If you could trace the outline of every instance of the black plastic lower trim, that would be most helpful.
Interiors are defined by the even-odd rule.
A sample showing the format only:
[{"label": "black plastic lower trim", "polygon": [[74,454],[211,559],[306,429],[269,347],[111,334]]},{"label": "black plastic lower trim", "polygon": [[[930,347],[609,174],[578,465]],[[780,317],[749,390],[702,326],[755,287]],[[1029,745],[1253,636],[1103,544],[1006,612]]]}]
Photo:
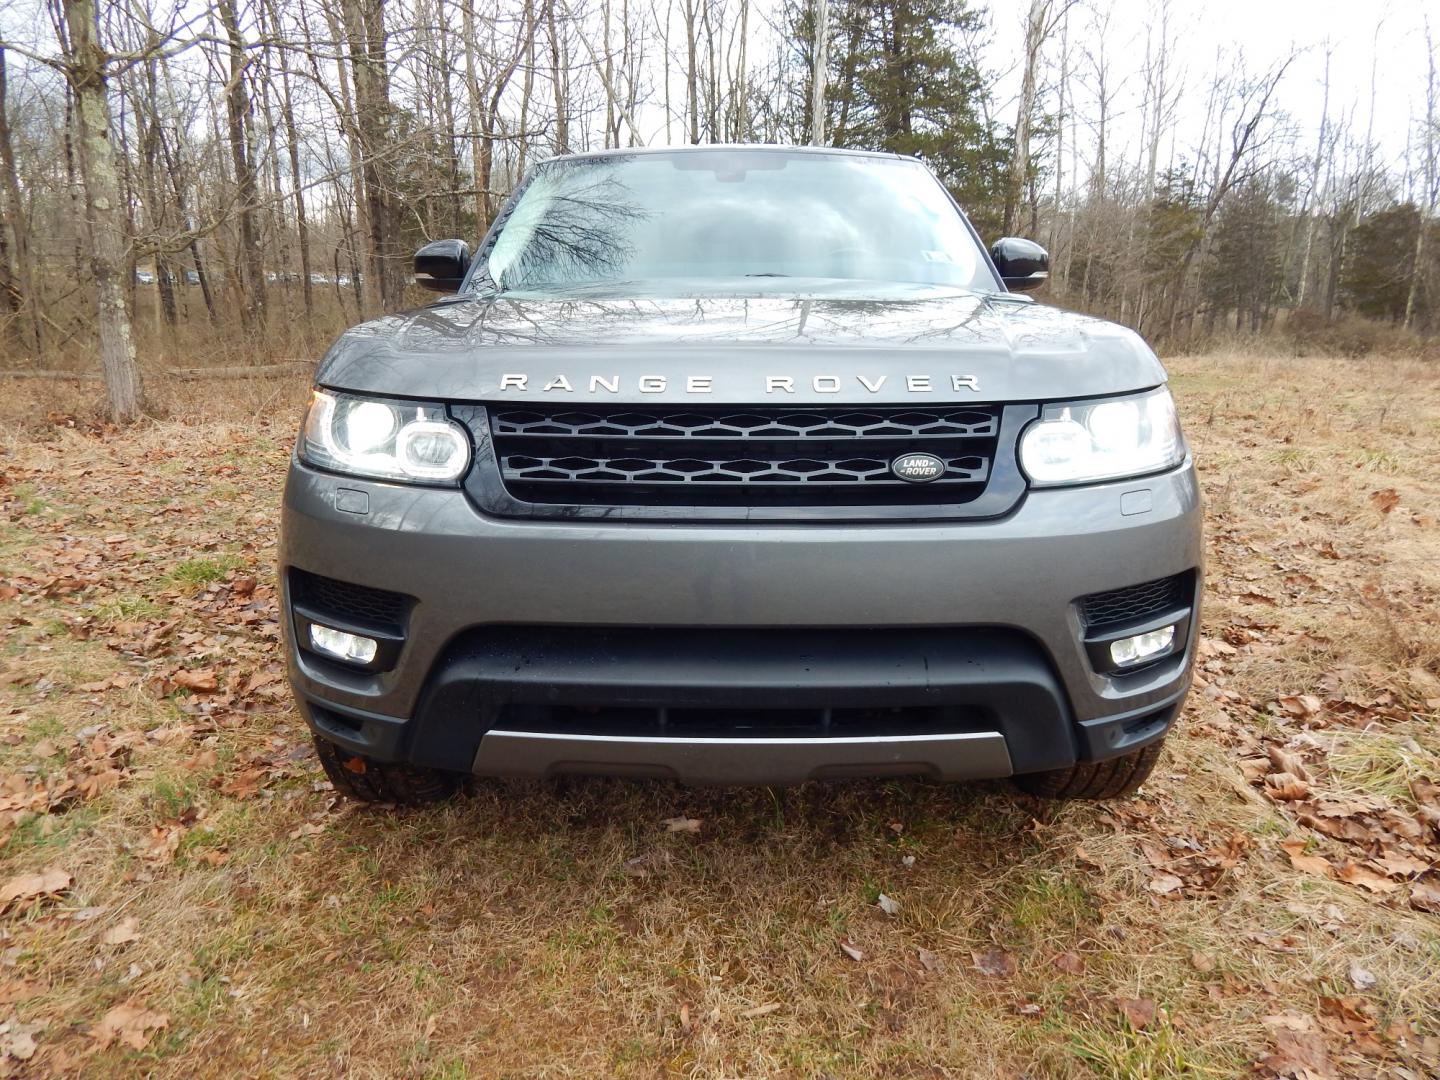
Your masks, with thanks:
[{"label": "black plastic lower trim", "polygon": [[1128,753],[1162,737],[1178,715],[1183,693],[1170,701],[1095,720],[1075,721],[1062,685],[1039,644],[1019,631],[999,628],[850,630],[780,630],[624,629],[520,626],[476,629],[450,643],[433,670],[413,719],[404,720],[311,700],[301,706],[315,733],[357,754],[443,769],[470,771],[485,733],[504,728],[593,737],[618,721],[613,734],[665,738],[697,745],[731,736],[914,737],[925,729],[938,735],[988,731],[1002,734],[1014,774],[1039,772]]},{"label": "black plastic lower trim", "polygon": [[1159,707],[1152,705],[1141,709],[1112,716],[1077,722],[1080,760],[1099,761],[1133,752],[1164,737],[1176,720],[1183,705],[1184,692],[1179,697]]}]

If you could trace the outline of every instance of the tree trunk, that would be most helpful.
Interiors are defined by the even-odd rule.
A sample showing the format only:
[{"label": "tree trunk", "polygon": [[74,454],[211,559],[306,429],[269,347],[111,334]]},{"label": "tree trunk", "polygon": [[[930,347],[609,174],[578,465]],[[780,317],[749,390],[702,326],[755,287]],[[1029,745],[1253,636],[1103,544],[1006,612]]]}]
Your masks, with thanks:
[{"label": "tree trunk", "polygon": [[[358,104],[351,92],[349,67],[342,58],[335,63],[336,81],[339,97],[337,109],[350,160],[350,176],[353,186],[353,205],[360,233],[369,236],[369,201],[365,195],[366,175],[363,165],[365,153],[358,127]],[[370,279],[362,280],[358,270],[352,270],[360,317],[364,318],[378,313],[380,305],[376,299],[377,282]],[[348,37],[348,31],[343,29],[332,8],[327,4],[322,7],[333,39],[340,42]],[[353,248],[355,234],[348,215],[342,210],[342,235],[352,248],[348,254],[353,267],[355,256]],[[325,78],[315,59],[314,50],[307,33],[307,50],[310,54],[314,78],[318,81]],[[347,202],[339,177],[334,178],[336,204],[343,208]],[[336,292],[344,311],[343,297],[338,280],[338,251],[336,255]]]},{"label": "tree trunk", "polygon": [[97,40],[95,0],[63,0],[63,16],[68,33],[67,78],[74,93],[79,133],[79,170],[86,195],[86,219],[90,233],[90,267],[94,284],[102,368],[109,417],[117,423],[130,423],[142,415],[146,404],[121,277],[128,245],[123,230],[124,215],[120,203],[120,182],[111,141],[107,83],[108,55]]},{"label": "tree trunk", "polygon": [[828,40],[829,0],[813,0],[815,16],[815,30],[813,46],[813,60],[811,76],[811,127],[810,144],[817,146],[824,145],[826,113],[825,104],[826,79],[828,72]]},{"label": "tree trunk", "polygon": [[377,296],[380,309],[388,311],[399,309],[403,288],[403,256],[399,249],[392,183],[391,107],[386,59],[386,33],[384,19],[384,0],[341,0],[349,47],[361,160],[368,234],[366,248],[367,286],[363,294]]},{"label": "tree trunk", "polygon": [[45,349],[44,325],[36,285],[27,214],[20,187],[8,117],[8,110],[5,49],[0,46],[0,244],[7,248],[7,265],[0,269],[0,288],[6,295],[0,301],[28,323],[30,344],[37,359]]},{"label": "tree trunk", "polygon": [[700,141],[699,118],[699,103],[696,4],[699,0],[683,0],[683,14],[687,43],[686,86],[689,129],[689,142],[697,145]]},{"label": "tree trunk", "polygon": [[257,226],[258,185],[251,142],[252,115],[246,85],[246,59],[243,39],[240,34],[234,0],[217,0],[217,10],[228,41],[230,71],[225,93],[228,143],[235,176],[240,253],[237,264],[241,272],[244,296],[242,307],[243,321],[247,328],[262,329],[265,316],[265,282],[259,232]]},{"label": "tree trunk", "polygon": [[[300,163],[300,147],[294,115],[287,49],[281,48],[279,52],[281,79],[281,113],[285,131],[294,201],[302,294],[307,321],[314,319],[314,299],[311,278],[312,269],[309,231]],[[278,28],[279,20],[272,11],[272,21]]]},{"label": "tree trunk", "polygon": [[[1423,176],[1424,189],[1419,208],[1419,219],[1413,257],[1411,280],[1404,313],[1404,324],[1408,329],[1414,326],[1418,299],[1426,277],[1425,242],[1431,218],[1435,212],[1440,178],[1437,174],[1437,142],[1440,138],[1440,130],[1437,126],[1436,111],[1437,85],[1434,47],[1428,24],[1426,28],[1426,41],[1429,58],[1426,87],[1426,110]],[[1430,294],[1431,319],[1434,317],[1435,298]]]},{"label": "tree trunk", "polygon": [[1036,79],[1040,53],[1044,42],[1049,14],[1050,0],[1031,0],[1026,26],[1022,80],[1015,132],[1015,149],[1012,159],[1004,211],[1004,233],[1014,235],[1018,223],[1021,198],[1026,186],[1029,163],[1031,127],[1037,92]]},{"label": "tree trunk", "polygon": [[523,33],[525,42],[523,77],[518,119],[519,132],[516,171],[516,182],[522,181],[525,174],[530,143],[529,115],[534,83],[536,31],[535,0],[525,0]]},{"label": "tree trunk", "polygon": [[493,209],[487,189],[489,184],[481,181],[481,174],[485,170],[484,159],[486,152],[482,135],[483,121],[481,111],[481,96],[479,66],[479,46],[475,27],[474,0],[459,0],[461,12],[461,24],[462,40],[465,53],[465,77],[472,165],[475,180],[474,211],[477,232],[483,231],[493,216]]},{"label": "tree trunk", "polygon": [[554,92],[556,112],[554,141],[556,154],[565,154],[569,152],[569,144],[564,71],[562,67],[561,47],[555,14],[556,0],[546,0],[546,17],[551,56],[551,72]]}]

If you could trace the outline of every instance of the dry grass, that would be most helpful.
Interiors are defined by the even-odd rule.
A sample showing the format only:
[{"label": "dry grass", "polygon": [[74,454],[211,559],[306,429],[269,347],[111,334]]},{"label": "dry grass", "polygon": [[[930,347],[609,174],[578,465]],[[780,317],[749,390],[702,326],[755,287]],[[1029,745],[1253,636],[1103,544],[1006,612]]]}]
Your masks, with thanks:
[{"label": "dry grass", "polygon": [[[1042,806],[998,785],[855,783],[786,790],[702,791],[594,779],[533,786],[482,784],[473,796],[432,810],[399,812],[338,805],[304,751],[306,733],[281,694],[245,688],[277,670],[271,569],[278,494],[294,422],[262,418],[293,406],[303,387],[249,387],[240,405],[175,399],[174,419],[121,434],[18,426],[0,454],[0,584],[21,590],[0,603],[0,794],[98,770],[97,753],[119,767],[112,787],[14,815],[0,878],[58,865],[75,879],[60,897],[17,903],[0,920],[0,1023],[35,1025],[36,1055],[0,1065],[18,1075],[469,1077],[1219,1077],[1245,1074],[1285,1027],[1314,1023],[1336,1073],[1419,1077],[1440,1068],[1424,1038],[1440,1036],[1440,919],[1409,908],[1405,885],[1380,894],[1292,869],[1277,841],[1296,834],[1331,847],[1245,777],[1259,736],[1300,746],[1325,792],[1414,811],[1411,780],[1440,778],[1440,646],[1434,566],[1440,555],[1440,371],[1409,363],[1284,361],[1222,356],[1184,359],[1174,373],[1209,502],[1210,587],[1205,637],[1219,643],[1158,773],[1139,798],[1110,806]],[[106,1012],[129,1002],[167,1017],[167,1027],[102,1050],[93,1034]],[[1371,715],[1293,721],[1272,702],[1297,694],[1380,704]],[[191,695],[166,679],[179,667],[218,673],[219,693]],[[998,947],[1016,962],[1013,976],[982,975],[972,957]],[[1134,1030],[1116,1000],[1155,1001],[1158,1019]],[[666,833],[661,820],[683,815],[703,821],[699,834]],[[134,917],[137,940],[111,945],[104,934]],[[1154,891],[1161,863],[1185,880],[1181,889]],[[1340,997],[1362,1016],[1347,1028],[1334,1018]],[[1373,989],[1351,986],[1352,964],[1374,975]],[[1387,514],[1370,497],[1388,488],[1399,500]],[[902,903],[895,917],[874,905],[881,891]],[[135,677],[127,686],[92,689],[117,672]],[[9,415],[47,408],[10,400]]]}]

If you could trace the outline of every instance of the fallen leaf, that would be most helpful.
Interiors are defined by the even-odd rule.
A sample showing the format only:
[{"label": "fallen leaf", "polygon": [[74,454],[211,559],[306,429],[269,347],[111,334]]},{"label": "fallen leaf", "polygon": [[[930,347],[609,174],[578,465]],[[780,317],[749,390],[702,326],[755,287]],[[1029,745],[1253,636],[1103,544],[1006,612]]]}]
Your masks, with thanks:
[{"label": "fallen leaf", "polygon": [[1386,893],[1396,889],[1400,886],[1386,877],[1362,866],[1352,860],[1347,860],[1336,867],[1336,874],[1340,879],[1363,888],[1373,893]]},{"label": "fallen leaf", "polygon": [[37,874],[23,874],[12,878],[0,887],[0,911],[17,901],[30,900],[59,894],[69,888],[73,881],[71,874],[57,867],[51,867]]},{"label": "fallen leaf", "polygon": [[0,984],[0,1006],[16,1004],[38,997],[47,992],[47,987],[43,984],[29,979],[19,979]]},{"label": "fallen leaf", "polygon": [[214,669],[182,670],[176,672],[171,676],[171,680],[176,686],[190,690],[196,693],[212,693],[218,691],[218,679]]},{"label": "fallen leaf", "polygon": [[888,915],[894,916],[898,914],[901,909],[901,904],[891,897],[883,893],[878,895],[877,905],[882,911]]},{"label": "fallen leaf", "polygon": [[1430,880],[1414,883],[1410,892],[1409,899],[1410,905],[1415,909],[1440,915],[1440,886]]},{"label": "fallen leaf", "polygon": [[1301,719],[1315,716],[1323,710],[1323,702],[1317,696],[1309,694],[1281,696],[1277,701],[1284,712]]},{"label": "fallen leaf", "polygon": [[33,1057],[38,1048],[34,1035],[45,1026],[42,1022],[23,1024],[13,1020],[0,1024],[0,1060],[7,1056],[20,1061],[28,1061]]},{"label": "fallen leaf", "polygon": [[1184,884],[1182,879],[1172,874],[1162,873],[1155,876],[1147,884],[1147,889],[1159,895],[1167,895],[1181,889]]},{"label": "fallen leaf", "polygon": [[1084,964],[1082,958],[1075,952],[1063,952],[1053,957],[1053,964],[1059,970],[1068,974],[1077,976],[1084,973]]},{"label": "fallen leaf", "polygon": [[139,939],[138,926],[138,917],[127,917],[106,931],[101,937],[104,944],[113,946],[125,944]]},{"label": "fallen leaf", "polygon": [[1301,759],[1296,755],[1275,746],[1269,746],[1266,751],[1277,773],[1288,773],[1300,780],[1306,780],[1311,779]]},{"label": "fallen leaf", "polygon": [[127,1003],[110,1009],[92,1032],[92,1037],[98,1041],[102,1049],[110,1046],[117,1037],[136,1051],[144,1050],[153,1031],[167,1029],[169,1020],[168,1015],[155,1012],[133,1004]]},{"label": "fallen leaf", "polygon": [[664,848],[657,848],[626,860],[622,865],[622,871],[629,876],[639,878],[648,878],[657,870],[669,863],[672,858],[670,851]]},{"label": "fallen leaf", "polygon": [[741,1018],[750,1019],[766,1016],[778,1011],[782,1008],[781,1004],[772,1002],[757,1006],[743,1011],[739,1014]]},{"label": "fallen leaf", "polygon": [[1430,869],[1430,863],[1406,854],[1397,852],[1386,852],[1370,861],[1391,876],[1404,879],[1413,877],[1424,873]]},{"label": "fallen leaf", "polygon": [[1196,951],[1191,953],[1190,962],[1193,968],[1199,972],[1206,973],[1213,971],[1216,967],[1216,962],[1214,958],[1208,954],[1200,951]]},{"label": "fallen leaf", "polygon": [[1116,1001],[1117,1007],[1132,1029],[1141,1030],[1154,1023],[1157,1015],[1157,1007],[1155,1001],[1148,999],[1137,999],[1121,998]]},{"label": "fallen leaf", "polygon": [[143,855],[149,861],[163,864],[173,862],[181,842],[189,830],[184,825],[154,826]]},{"label": "fallen leaf", "polygon": [[1367,990],[1373,988],[1377,982],[1376,978],[1371,972],[1353,962],[1349,965],[1348,974],[1351,984],[1358,990]]},{"label": "fallen leaf", "polygon": [[1264,777],[1265,791],[1275,801],[1302,801],[1310,798],[1311,790],[1307,782],[1288,772],[1270,773]]},{"label": "fallen leaf", "polygon": [[1292,867],[1306,873],[1327,877],[1332,876],[1334,871],[1332,864],[1324,857],[1302,854],[1309,843],[1303,838],[1293,838],[1281,842],[1281,848],[1286,851]]},{"label": "fallen leaf", "polygon": [[699,833],[703,822],[699,819],[684,817],[675,817],[663,820],[662,824],[668,832],[676,832]]},{"label": "fallen leaf", "polygon": [[972,952],[972,966],[986,976],[996,977],[1009,977],[1014,975],[1017,969],[1016,961],[1011,953],[998,948],[991,948],[983,952]]},{"label": "fallen leaf", "polygon": [[942,960],[937,953],[922,947],[917,950],[918,960],[925,969],[930,972],[936,972],[942,970],[944,965]]},{"label": "fallen leaf", "polygon": [[1272,1075],[1300,1080],[1329,1080],[1336,1075],[1321,1034],[1312,1018],[1292,1012],[1277,1016],[1267,1017],[1263,1023],[1272,1030],[1275,1046],[1275,1050],[1258,1063]]},{"label": "fallen leaf", "polygon": [[[265,773],[259,769],[248,769],[236,775],[226,778],[218,786],[219,792],[233,798],[240,799],[252,797],[258,794]],[[358,757],[351,760],[360,761],[363,770],[364,761]],[[349,761],[345,766],[349,769]]]},{"label": "fallen leaf", "polygon": [[856,962],[864,960],[864,953],[858,948],[847,940],[840,940],[839,947],[844,954]]},{"label": "fallen leaf", "polygon": [[1398,491],[1392,487],[1372,492],[1369,497],[1370,504],[1384,514],[1388,514],[1399,504],[1400,498]]}]

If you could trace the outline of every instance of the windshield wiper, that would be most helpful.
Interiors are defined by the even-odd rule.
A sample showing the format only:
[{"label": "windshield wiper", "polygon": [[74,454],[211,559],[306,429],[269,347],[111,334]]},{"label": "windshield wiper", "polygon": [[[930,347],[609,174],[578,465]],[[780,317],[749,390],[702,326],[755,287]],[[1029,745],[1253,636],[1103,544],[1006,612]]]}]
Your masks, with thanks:
[{"label": "windshield wiper", "polygon": [[764,272],[760,273],[751,273],[743,275],[747,278],[784,278],[791,277],[792,275],[774,272]]}]

